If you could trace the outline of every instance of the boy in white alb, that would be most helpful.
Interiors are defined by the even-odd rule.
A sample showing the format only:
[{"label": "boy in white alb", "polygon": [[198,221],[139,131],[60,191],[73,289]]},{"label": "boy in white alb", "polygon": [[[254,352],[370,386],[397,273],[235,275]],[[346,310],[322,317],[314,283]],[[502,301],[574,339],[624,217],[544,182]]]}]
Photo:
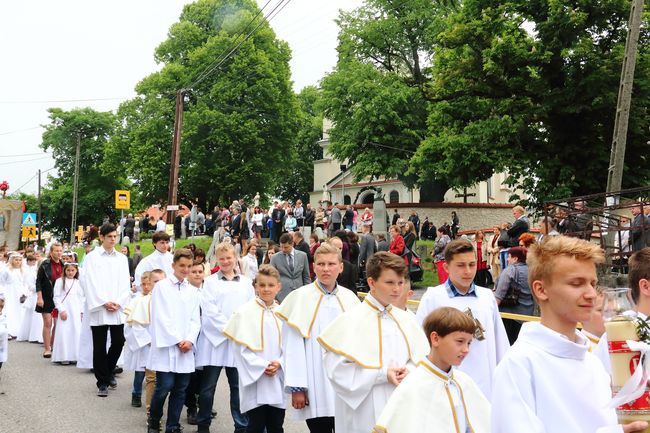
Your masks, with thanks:
[{"label": "boy in white alb", "polygon": [[343,262],[340,251],[329,243],[324,243],[314,253],[314,271],[317,277],[315,282],[290,292],[276,310],[276,315],[285,322],[282,329],[283,341],[283,366],[285,373],[285,391],[291,394],[291,403],[295,420],[305,420],[311,433],[324,432],[330,433],[334,431],[335,394],[331,384],[326,375],[323,363],[323,351],[316,338],[336,317],[358,305],[360,301],[353,292],[337,284],[336,280],[343,267]]},{"label": "boy in white alb", "polygon": [[419,362],[426,357],[429,347],[424,333],[412,314],[393,306],[403,299],[406,269],[403,258],[389,252],[377,252],[367,260],[366,273],[370,292],[362,303],[337,317],[319,336],[318,340],[325,350],[324,365],[328,377],[336,394],[335,407],[335,430],[340,433],[367,433],[372,429],[391,394],[410,371],[414,370]]},{"label": "boy in white alb", "polygon": [[[112,388],[118,386],[112,373],[121,355],[124,343],[124,333],[123,329],[124,317],[122,310],[128,304],[131,294],[130,285],[130,277],[127,257],[115,250],[118,237],[116,228],[113,224],[107,223],[100,227],[101,247],[96,248],[85,257],[83,273],[81,279],[89,315],[93,341],[93,366],[99,397],[107,397],[109,384]],[[106,348],[109,332],[111,340],[110,349]]]},{"label": "boy in white alb", "polygon": [[391,396],[374,428],[373,433],[414,433],[421,432],[454,433],[462,432],[483,433],[490,433],[490,404],[473,380],[466,374],[456,369],[469,352],[476,326],[475,322],[467,315],[452,307],[442,307],[430,313],[425,319],[424,332],[428,335],[431,347],[429,355],[418,364],[418,368],[407,376]]},{"label": "boy in white alb", "polygon": [[134,281],[137,288],[141,290],[140,284],[142,273],[158,269],[163,270],[167,276],[172,274],[172,269],[173,255],[169,252],[170,236],[163,231],[156,231],[152,237],[152,242],[155,248],[153,252],[142,259],[138,264],[134,273]]},{"label": "boy in white alb", "polygon": [[611,397],[610,379],[599,360],[590,351],[589,341],[576,328],[578,321],[589,320],[597,297],[595,288],[597,284],[596,263],[604,263],[604,255],[599,246],[580,239],[556,235],[540,244],[533,245],[528,252],[529,286],[541,309],[541,323],[530,322],[523,325],[518,339],[496,369],[492,397],[492,433],[550,433],[563,432],[582,433],[629,432],[643,430],[648,423],[639,421],[623,426],[618,425],[616,411],[608,408]]},{"label": "boy in white alb", "polygon": [[134,377],[132,393],[131,406],[136,407],[141,407],[142,384],[145,378],[145,370],[149,355],[151,339],[148,329],[150,322],[151,291],[153,287],[153,283],[151,279],[151,272],[147,272],[142,273],[140,283],[142,290],[142,295],[135,297],[124,311],[126,318],[126,324],[124,330],[126,345],[125,343],[124,352],[125,368],[134,372]]},{"label": "boy in white alb", "polygon": [[158,433],[163,412],[163,406],[169,394],[165,433],[181,433],[180,418],[185,398],[185,391],[189,383],[190,375],[195,369],[194,348],[200,329],[200,311],[198,290],[185,281],[193,262],[192,252],[188,249],[183,248],[175,251],[172,264],[173,274],[157,283],[153,289],[151,303],[151,319],[149,327],[151,338],[151,346],[147,368],[156,372],[156,381],[148,419],[148,433]]},{"label": "boy in white alb", "polygon": [[235,426],[235,433],[245,433],[248,419],[239,409],[239,393],[238,374],[230,342],[222,332],[234,312],[243,305],[255,298],[253,282],[245,276],[238,274],[235,269],[237,262],[235,251],[231,243],[224,242],[216,246],[215,252],[220,270],[206,279],[201,290],[201,332],[197,344],[196,366],[203,369],[199,387],[199,409],[197,418],[198,432],[209,433],[212,420],[212,409],[217,382],[222,369],[225,368],[231,395],[231,413]]},{"label": "boy in white alb", "polygon": [[462,239],[458,239],[448,243],[444,251],[445,259],[444,267],[450,276],[445,284],[428,288],[421,300],[416,315],[418,320],[421,324],[431,311],[443,306],[450,306],[472,315],[476,322],[477,328],[472,346],[472,350],[459,369],[469,375],[479,386],[486,396],[491,395],[492,385],[492,378],[494,370],[510,346],[493,292],[489,289],[474,285],[477,266],[476,254],[472,242]]},{"label": "boy in white alb", "polygon": [[237,310],[225,328],[224,333],[231,341],[239,378],[240,404],[241,411],[248,417],[247,433],[282,433],[285,414],[286,396],[284,389],[284,374],[281,363],[282,347],[281,325],[273,310],[277,307],[276,296],[281,289],[280,273],[271,265],[261,265],[256,276],[255,285],[257,297]]}]

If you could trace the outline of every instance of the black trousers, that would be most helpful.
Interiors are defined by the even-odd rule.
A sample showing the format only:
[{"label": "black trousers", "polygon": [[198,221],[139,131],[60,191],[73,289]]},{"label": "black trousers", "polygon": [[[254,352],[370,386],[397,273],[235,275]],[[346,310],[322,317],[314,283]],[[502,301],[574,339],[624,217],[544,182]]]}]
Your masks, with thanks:
[{"label": "black trousers", "polygon": [[266,433],[284,433],[283,424],[285,416],[285,410],[268,405],[263,405],[246,412],[248,419],[247,433],[264,433],[266,428]]},{"label": "black trousers", "polygon": [[[123,325],[104,325],[100,326],[91,326],[93,341],[93,367],[97,386],[108,386],[113,376],[113,371],[121,354],[125,342],[123,330]],[[108,351],[106,352],[107,336],[110,331],[111,345]]]},{"label": "black trousers", "polygon": [[335,417],[319,417],[317,418],[312,418],[306,420],[307,425],[311,433],[331,433],[335,432]]},{"label": "black trousers", "polygon": [[518,321],[510,319],[502,319],[506,333],[509,339],[510,345],[513,345],[517,339],[519,333],[522,326],[522,323]]}]

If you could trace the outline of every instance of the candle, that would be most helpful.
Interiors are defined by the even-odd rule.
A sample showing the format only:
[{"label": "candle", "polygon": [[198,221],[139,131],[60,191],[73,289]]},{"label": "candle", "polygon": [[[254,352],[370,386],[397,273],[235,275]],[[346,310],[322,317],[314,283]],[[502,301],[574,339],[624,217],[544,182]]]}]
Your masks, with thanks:
[{"label": "candle", "polygon": [[612,385],[616,388],[622,387],[630,378],[636,364],[632,360],[635,356],[638,358],[639,352],[631,352],[625,343],[626,340],[638,340],[635,321],[626,320],[613,320],[615,321],[606,322],[605,325],[609,347],[610,358],[612,367]]}]

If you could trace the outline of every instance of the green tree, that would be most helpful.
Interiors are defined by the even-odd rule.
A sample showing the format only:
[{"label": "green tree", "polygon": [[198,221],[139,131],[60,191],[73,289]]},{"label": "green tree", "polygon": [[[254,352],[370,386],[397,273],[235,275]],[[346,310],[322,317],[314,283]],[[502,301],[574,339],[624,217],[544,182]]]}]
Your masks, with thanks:
[{"label": "green tree", "polygon": [[116,116],[110,112],[100,112],[87,108],[65,111],[59,108],[49,108],[50,123],[46,125],[42,138],[41,148],[46,151],[51,151],[55,162],[57,176],[48,175],[48,182],[42,190],[43,216],[44,227],[61,236],[68,237],[71,220],[76,147],[78,138],[80,141],[78,208],[77,225],[100,224],[105,216],[114,218],[114,190],[123,189],[127,186],[126,178],[103,172],[104,148],[116,126]]},{"label": "green tree", "polygon": [[[428,121],[429,132],[410,164],[412,173],[422,180],[441,175],[457,187],[469,186],[499,171],[508,170],[510,185],[523,189],[531,198],[524,203],[538,208],[545,200],[599,192],[605,190],[618,88],[630,2],[617,0],[583,1],[512,0],[498,3],[487,0],[468,0],[446,19],[444,30],[438,36],[439,46],[433,59],[432,78],[427,89],[427,99],[431,105]],[[624,187],[647,185],[649,178],[647,133],[650,123],[647,108],[650,102],[650,38],[646,13],[639,48],[627,150]]]},{"label": "green tree", "polygon": [[[409,160],[427,134],[427,118],[429,114],[426,89],[428,81],[428,64],[433,53],[433,42],[448,8],[440,2],[433,6],[431,0],[407,0],[399,2],[391,0],[369,0],[361,7],[349,13],[342,13],[338,21],[341,28],[339,36],[339,60],[334,72],[325,77],[322,82],[325,115],[334,121],[329,150],[339,159],[348,161],[357,180],[366,177],[398,177],[412,186],[416,178],[403,176],[409,167]],[[432,174],[422,192],[424,200],[441,200],[447,188],[443,178]]]},{"label": "green tree", "polygon": [[162,65],[161,70],[146,77],[136,86],[138,97],[122,104],[118,112],[120,125],[107,150],[109,171],[122,166],[148,202],[165,202],[167,194],[176,89],[187,89],[188,102],[185,107],[179,179],[179,201],[197,200],[203,206],[226,203],[241,197],[250,198],[258,191],[263,194],[272,192],[290,165],[297,132],[298,105],[291,88],[289,64],[290,51],[286,43],[278,40],[268,23],[264,22],[252,36],[242,44],[236,53],[221,66],[204,75],[220,56],[243,39],[242,34],[257,26],[262,17],[254,18],[259,9],[253,0],[201,0],[185,6],[179,21],[170,27],[168,38],[155,50],[155,60]]},{"label": "green tree", "polygon": [[313,86],[306,86],[297,96],[299,108],[298,117],[298,131],[295,146],[291,151],[291,160],[289,171],[284,174],[275,190],[275,195],[292,200],[300,199],[305,203],[309,203],[309,193],[312,189],[314,180],[313,161],[321,159],[324,153],[318,142],[322,139],[323,115],[321,103],[321,91]]}]

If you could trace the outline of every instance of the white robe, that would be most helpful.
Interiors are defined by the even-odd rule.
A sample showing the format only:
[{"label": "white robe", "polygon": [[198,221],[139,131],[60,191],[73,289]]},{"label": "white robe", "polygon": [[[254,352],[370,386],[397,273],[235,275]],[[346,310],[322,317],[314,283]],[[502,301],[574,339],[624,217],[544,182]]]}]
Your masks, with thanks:
[{"label": "white robe", "polygon": [[[318,305],[302,301],[313,296],[319,297],[322,292],[313,283],[295,290],[290,293],[276,310],[276,315],[285,322],[282,329],[283,341],[283,366],[285,370],[285,391],[289,393],[291,388],[306,388],[309,405],[303,409],[297,410],[291,406],[291,395],[288,404],[289,409],[295,420],[304,420],[318,417],[333,417],[335,413],[335,394],[331,384],[327,378],[323,362],[324,351],[316,339],[320,334],[331,322],[343,312],[352,308],[360,302],[353,292],[341,286],[337,286],[336,295],[328,294],[321,297]],[[294,320],[294,316],[299,317],[311,318],[311,327],[306,330],[301,324],[302,320]]]},{"label": "white robe", "polygon": [[7,319],[3,312],[0,312],[0,363],[6,362],[8,358],[8,332]]},{"label": "white robe", "polygon": [[[124,323],[124,315],[121,311],[129,304],[131,293],[130,277],[127,257],[116,251],[107,252],[104,248],[100,247],[95,249],[85,256],[84,271],[80,276],[90,318],[90,326],[117,325]],[[103,305],[108,302],[118,303],[119,307],[118,311],[107,311]]]},{"label": "white robe", "polygon": [[134,283],[138,290],[141,291],[141,277],[144,272],[149,272],[158,269],[163,270],[168,277],[173,274],[172,264],[173,260],[173,255],[169,252],[161,253],[155,249],[152,253],[143,258],[138,264],[134,272]]},{"label": "white robe", "polygon": [[[83,369],[93,369],[93,347],[92,332],[90,324],[90,315],[85,298],[84,297],[82,320],[79,342],[77,349],[77,362],[76,367]],[[110,332],[107,337],[107,347],[109,347],[110,337]]]},{"label": "white robe", "polygon": [[201,332],[197,342],[196,367],[211,366],[235,367],[235,360],[230,342],[223,332],[226,325],[235,311],[242,306],[255,298],[255,294],[252,281],[243,275],[239,275],[239,281],[225,281],[220,279],[222,274],[219,272],[205,279],[203,287],[200,292],[201,306]]},{"label": "white robe", "polygon": [[422,323],[429,313],[438,308],[448,306],[463,311],[471,309],[473,315],[483,326],[485,339],[481,341],[476,338],[473,341],[469,355],[465,358],[459,369],[469,375],[477,384],[485,395],[489,396],[492,391],[492,377],[496,367],[510,346],[492,290],[476,286],[476,296],[464,296],[450,297],[447,290],[447,286],[443,284],[436,287],[429,287],[421,300],[416,315],[417,320]]},{"label": "white robe", "polygon": [[21,296],[28,296],[29,292],[27,285],[28,270],[22,267],[18,268],[7,267],[0,272],[0,292],[4,292],[5,302],[5,306],[3,312],[7,319],[8,329],[9,335],[17,337],[22,326],[22,322],[26,312],[20,301]]},{"label": "white robe", "polygon": [[402,382],[392,395],[374,427],[373,433],[414,433],[425,432],[448,433],[486,433],[490,433],[490,404],[473,380],[466,374],[453,367],[449,374],[441,370],[425,358]]},{"label": "white robe", "polygon": [[19,341],[25,341],[42,343],[43,341],[42,335],[43,327],[43,323],[42,314],[35,311],[37,299],[37,294],[35,290],[35,283],[37,270],[37,266],[28,267],[28,274],[26,278],[27,286],[26,286],[29,293],[26,300],[22,305],[25,311],[23,320],[17,339]]},{"label": "white robe", "polygon": [[126,343],[123,352],[125,368],[132,371],[144,371],[148,362],[151,343],[151,337],[148,328],[150,324],[150,310],[151,294],[143,296],[139,296],[134,299],[124,311],[127,315],[124,330],[125,341]]},{"label": "white robe", "polygon": [[[79,280],[61,277],[57,279],[53,290],[54,296],[54,303],[59,312],[56,329],[56,337],[53,343],[52,357],[51,358],[52,362],[71,361],[77,361],[77,351],[81,329],[83,302],[81,297],[83,292]],[[62,320],[60,314],[64,312],[68,315],[67,320]],[[65,289],[63,283],[65,279]]]},{"label": "white robe", "polygon": [[276,305],[268,307],[259,298],[250,301],[236,311],[224,330],[224,334],[230,339],[238,373],[239,381],[239,388],[240,410],[244,413],[263,405],[267,405],[282,409],[286,407],[287,398],[284,389],[284,371],[282,366],[274,376],[268,376],[263,373],[271,361],[281,361],[282,351],[281,322],[272,311]]},{"label": "white robe", "polygon": [[151,337],[151,346],[147,368],[155,371],[181,373],[191,373],[195,371],[194,347],[187,352],[183,353],[177,345],[182,341],[190,341],[195,347],[200,328],[200,310],[199,291],[185,280],[181,282],[173,275],[158,282],[153,289],[151,304],[151,322],[149,326],[149,330]]},{"label": "white robe", "polygon": [[617,421],[615,410],[607,407],[611,399],[610,379],[599,360],[589,351],[588,340],[576,330],[576,344],[562,335],[539,323],[530,322],[523,325],[517,341],[496,369],[492,397],[492,433],[556,433],[560,432],[585,433],[623,432]]},{"label": "white robe", "polygon": [[319,335],[318,340],[325,349],[324,366],[329,380],[336,394],[335,403],[335,431],[342,433],[367,433],[372,429],[388,400],[396,387],[388,382],[387,375],[388,367],[406,367],[411,371],[415,370],[417,363],[425,358],[430,348],[424,333],[412,316],[402,310],[391,307],[389,312],[369,293],[365,301],[339,316]]}]

